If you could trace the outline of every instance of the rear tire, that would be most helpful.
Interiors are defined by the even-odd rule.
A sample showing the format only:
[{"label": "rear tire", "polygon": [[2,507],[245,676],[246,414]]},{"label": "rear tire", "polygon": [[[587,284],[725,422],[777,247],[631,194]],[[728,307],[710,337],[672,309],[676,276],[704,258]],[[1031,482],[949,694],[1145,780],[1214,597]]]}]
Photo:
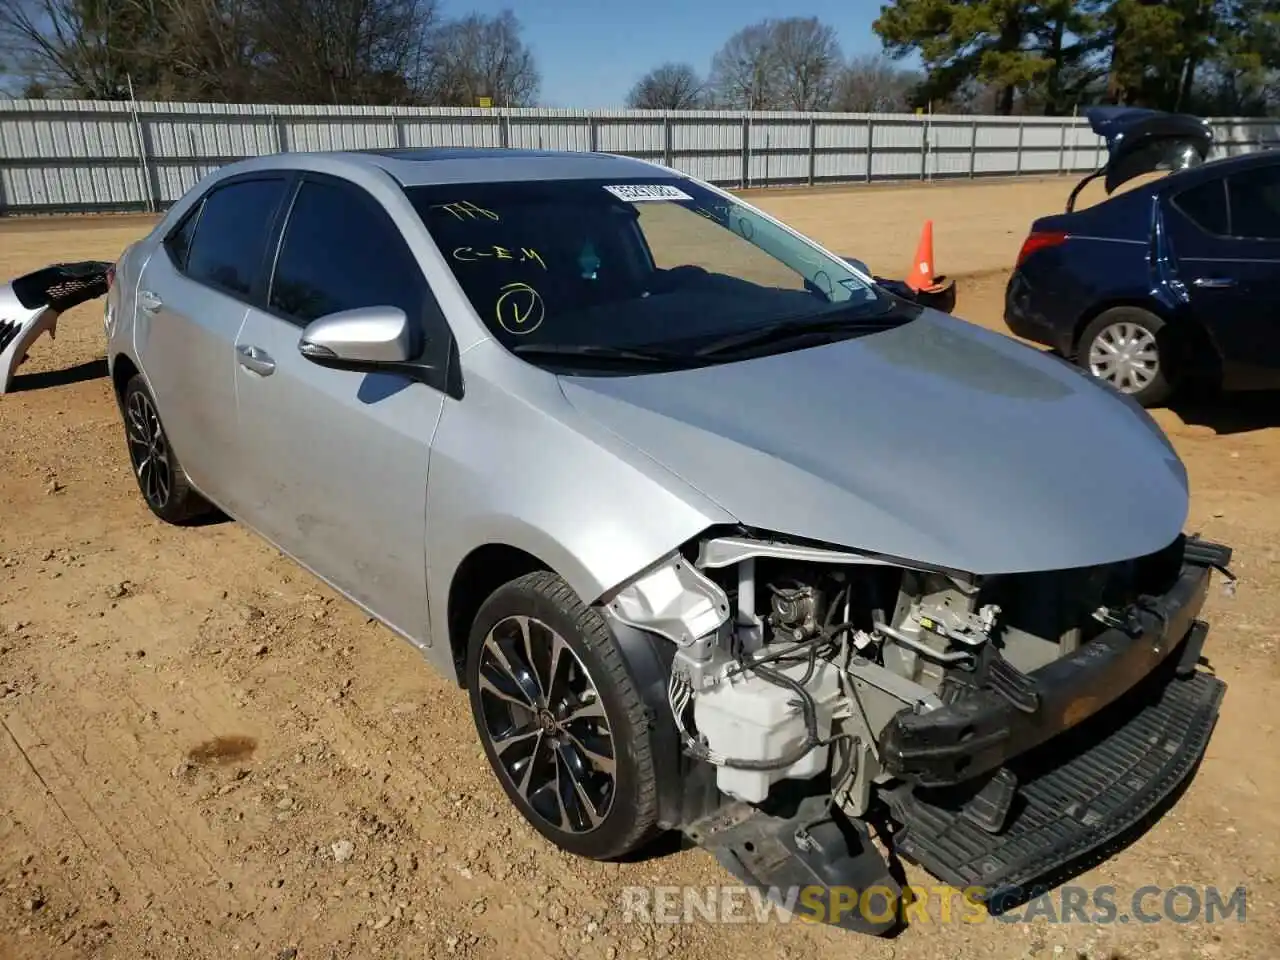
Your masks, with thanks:
[{"label": "rear tire", "polygon": [[122,399],[122,409],[129,456],[135,479],[145,502],[153,514],[165,522],[178,525],[186,524],[211,513],[213,509],[191,486],[159,418],[155,402],[142,376],[133,375],[126,385]]},{"label": "rear tire", "polygon": [[1144,407],[1156,406],[1165,402],[1173,392],[1174,385],[1169,374],[1167,358],[1162,355],[1160,334],[1166,323],[1158,316],[1140,307],[1122,306],[1106,310],[1087,325],[1080,339],[1077,351],[1077,364],[1090,373],[1131,397]]},{"label": "rear tire", "polygon": [[479,611],[470,632],[466,676],[473,718],[491,768],[514,806],[536,830],[561,849],[589,859],[612,860],[640,848],[657,833],[657,783],[648,715],[617,642],[599,612],[585,605],[560,577],[541,570],[521,577],[495,590]]}]

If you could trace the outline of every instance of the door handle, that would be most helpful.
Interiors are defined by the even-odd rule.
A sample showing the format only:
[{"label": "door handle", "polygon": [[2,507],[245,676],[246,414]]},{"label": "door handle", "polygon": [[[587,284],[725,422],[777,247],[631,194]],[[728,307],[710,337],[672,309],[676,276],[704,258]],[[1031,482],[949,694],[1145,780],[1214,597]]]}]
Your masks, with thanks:
[{"label": "door handle", "polygon": [[163,302],[159,296],[153,292],[148,290],[141,290],[138,294],[138,305],[140,309],[147,313],[155,313],[163,306]]},{"label": "door handle", "polygon": [[1221,289],[1230,288],[1236,286],[1236,282],[1234,279],[1225,277],[1199,277],[1192,280],[1193,285],[1199,288],[1210,289]]},{"label": "door handle", "polygon": [[274,360],[262,349],[254,346],[244,345],[238,345],[236,349],[240,365],[250,371],[261,376],[269,376],[274,372],[276,365]]}]

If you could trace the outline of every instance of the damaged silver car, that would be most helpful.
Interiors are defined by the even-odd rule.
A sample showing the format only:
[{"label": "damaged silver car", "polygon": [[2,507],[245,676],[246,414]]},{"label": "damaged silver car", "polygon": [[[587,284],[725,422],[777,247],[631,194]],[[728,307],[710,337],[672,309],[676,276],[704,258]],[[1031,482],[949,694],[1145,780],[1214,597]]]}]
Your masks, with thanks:
[{"label": "damaged silver car", "polygon": [[[1226,572],[1231,550],[1186,534],[1188,475],[1162,431],[1132,401],[1053,357],[901,297],[860,269],[733,195],[664,167],[618,156],[493,150],[423,150],[277,156],[238,162],[204,179],[116,263],[107,300],[108,357],[139,489],[158,517],[182,523],[217,508],[240,520],[416,645],[430,663],[465,685],[484,752],[514,807],[554,845],[589,858],[617,858],[674,829],[714,853],[734,875],[765,890],[805,885],[900,894],[896,856],[992,900],[1058,877],[1105,851],[1176,793],[1205,751],[1225,685],[1198,666],[1208,627],[1200,617],[1213,569]],[[893,910],[828,913],[853,929],[880,933],[895,925]]]}]

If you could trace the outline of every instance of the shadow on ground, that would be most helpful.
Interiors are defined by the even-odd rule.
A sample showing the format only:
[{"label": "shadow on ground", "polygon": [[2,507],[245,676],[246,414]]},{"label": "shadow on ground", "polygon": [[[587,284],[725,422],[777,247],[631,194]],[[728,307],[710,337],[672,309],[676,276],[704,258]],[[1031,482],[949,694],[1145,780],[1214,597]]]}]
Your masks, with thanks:
[{"label": "shadow on ground", "polygon": [[108,373],[106,358],[98,358],[66,368],[35,373],[17,374],[12,381],[12,392],[18,392],[47,389],[60,386],[64,386],[106,377]]},{"label": "shadow on ground", "polygon": [[1231,435],[1280,426],[1280,391],[1231,393],[1189,397],[1171,402],[1168,408],[1187,425],[1207,426],[1219,435]]}]

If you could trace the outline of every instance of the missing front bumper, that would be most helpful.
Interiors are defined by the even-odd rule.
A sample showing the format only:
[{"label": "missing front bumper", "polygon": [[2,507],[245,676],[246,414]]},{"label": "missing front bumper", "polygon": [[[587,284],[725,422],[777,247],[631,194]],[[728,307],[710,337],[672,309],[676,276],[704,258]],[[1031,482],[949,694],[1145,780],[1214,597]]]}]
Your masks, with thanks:
[{"label": "missing front bumper", "polygon": [[1009,761],[1065,733],[1118,700],[1164,663],[1192,632],[1207,595],[1211,568],[1225,566],[1231,557],[1228,548],[1189,539],[1178,579],[1167,593],[1142,607],[1127,626],[1109,628],[1075,652],[1028,675],[1001,676],[1002,682],[974,691],[929,713],[900,712],[884,727],[879,738],[881,763],[888,774],[920,787],[940,787],[968,782],[999,769]]},{"label": "missing front bumper", "polygon": [[1062,736],[1008,764],[1018,784],[1005,826],[994,835],[965,813],[969,797],[958,788],[928,789],[901,786],[889,801],[903,827],[893,839],[896,852],[953,886],[977,890],[993,912],[1034,895],[1035,889],[1062,882],[1089,865],[1112,854],[1178,795],[1202,759],[1217,718],[1226,685],[1211,674],[1185,668],[1198,637],[1194,631],[1180,650],[1122,699]]}]

